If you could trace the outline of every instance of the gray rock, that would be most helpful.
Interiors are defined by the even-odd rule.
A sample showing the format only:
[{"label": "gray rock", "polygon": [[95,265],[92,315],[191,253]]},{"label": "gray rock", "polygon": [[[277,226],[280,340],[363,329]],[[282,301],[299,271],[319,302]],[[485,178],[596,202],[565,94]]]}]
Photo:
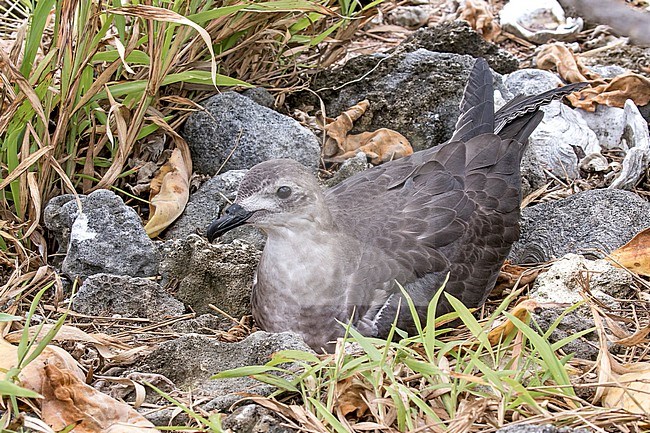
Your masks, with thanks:
[{"label": "gray rock", "polygon": [[590,433],[590,431],[585,429],[574,429],[566,427],[561,428],[557,428],[551,425],[540,425],[520,424],[508,426],[497,430],[496,429],[496,433]]},{"label": "gray rock", "polygon": [[356,121],[352,133],[388,128],[398,131],[407,138],[415,150],[430,148],[451,138],[459,113],[459,104],[465,84],[474,61],[472,57],[446,53],[437,53],[422,49],[414,51],[389,55],[359,56],[349,61],[344,67],[327,73],[316,81],[314,88],[329,88],[319,93],[326,103],[327,113],[334,115],[342,112],[364,99],[368,99],[371,105],[364,115]]},{"label": "gray rock", "polygon": [[320,155],[319,142],[315,135],[294,120],[270,109],[257,104],[250,99],[235,92],[230,91],[210,97],[204,104],[205,110],[195,112],[188,119],[181,133],[189,145],[195,170],[199,173],[213,175],[219,170],[223,171],[249,168],[258,163],[275,158],[292,158],[315,170],[318,166]]},{"label": "gray rock", "polygon": [[585,121],[589,127],[597,135],[600,145],[605,149],[611,149],[616,147],[620,147],[621,139],[625,125],[624,110],[621,108],[607,106],[598,104],[594,112],[589,112],[579,108],[574,109]]},{"label": "gray rock", "polygon": [[371,166],[367,161],[367,156],[363,152],[359,152],[356,156],[345,161],[331,179],[329,179],[324,183],[328,187],[332,187],[338,184],[348,178],[369,168]]},{"label": "gray rock", "polygon": [[[531,136],[522,163],[522,175],[526,192],[528,187],[534,190],[545,184],[548,180],[542,169],[547,170],[557,177],[575,179],[580,177],[580,172],[578,168],[579,158],[574,148],[579,148],[586,154],[599,153],[600,149],[597,136],[583,119],[559,101],[554,101],[542,108],[545,114],[543,121]],[[556,88],[564,83],[552,72],[535,69],[523,69],[514,72],[504,77],[504,86],[507,90],[509,100],[520,95],[529,96],[541,93]]]},{"label": "gray rock", "polygon": [[190,235],[186,238],[164,242],[160,248],[162,259],[160,268],[164,286],[173,281],[179,283],[175,296],[199,314],[213,311],[207,305],[213,304],[228,314],[237,318],[251,313],[250,298],[253,276],[261,255],[260,251],[250,244],[237,240],[229,244],[210,244],[204,239],[196,235]]},{"label": "gray rock", "polygon": [[[565,315],[556,326],[554,325],[558,319],[564,312],[565,308],[543,308],[538,312],[533,313],[534,322],[538,325],[543,336],[551,327],[555,327],[548,337],[548,341],[553,344],[566,338],[575,335],[580,332],[594,327],[594,323],[588,310],[584,311],[580,308]],[[598,337],[595,332],[591,332],[569,342],[562,347],[562,351],[567,354],[573,354],[574,357],[586,360],[596,360],[600,351]]]},{"label": "gray rock", "polygon": [[459,54],[485,58],[491,68],[501,74],[510,73],[518,69],[518,61],[514,55],[494,44],[487,41],[473,29],[466,21],[458,21],[448,21],[431,27],[419,29],[411,35],[397,48],[395,52],[406,52],[424,49],[434,52]]},{"label": "gray rock", "polygon": [[[76,217],[71,227],[67,253],[62,265],[62,271],[72,278],[79,277],[84,278],[94,274],[103,273],[144,277],[153,276],[158,273],[158,259],[153,243],[146,234],[139,216],[133,209],[125,205],[121,198],[109,190],[97,190],[87,196],[82,206],[82,211]],[[76,206],[76,204],[67,204],[63,206]]]},{"label": "gray rock", "polygon": [[237,408],[233,413],[225,417],[222,422],[222,427],[234,433],[291,433],[297,431],[284,425],[287,422],[281,418],[278,414],[264,407],[254,404],[247,404]]},{"label": "gray rock", "polygon": [[410,6],[399,6],[389,12],[388,17],[388,21],[396,25],[408,28],[418,28],[427,24],[430,12],[430,8],[425,5],[416,5]]},{"label": "gray rock", "polygon": [[269,92],[269,91],[262,87],[256,87],[254,88],[247,89],[242,92],[242,95],[248,97],[256,103],[262,106],[266,107],[270,109],[274,109],[275,105],[275,99]]},{"label": "gray rock", "polygon": [[163,234],[163,239],[177,239],[182,238],[194,233],[205,233],[208,226],[235,198],[240,181],[248,170],[232,170],[213,177],[202,184],[197,191],[191,194],[188,202],[182,214]]},{"label": "gray rock", "polygon": [[564,83],[553,73],[548,71],[537,69],[521,69],[504,76],[504,85],[511,94],[511,98],[522,95],[529,96],[533,96],[558,87]]},{"label": "gray rock", "polygon": [[599,257],[598,249],[608,253],[625,244],[641,230],[650,226],[650,204],[632,192],[617,190],[599,189],[577,193],[565,199],[536,205],[523,210],[521,223],[522,227],[520,240],[514,244],[509,259],[514,263],[526,263],[543,262],[572,253],[582,254],[588,257]]},{"label": "gray rock", "polygon": [[108,316],[119,315],[123,317],[146,318],[153,321],[157,321],[182,315],[185,310],[184,304],[174,298],[155,282],[144,278],[104,274],[96,274],[88,277],[82,285],[73,300],[73,309],[79,313],[97,316]]},{"label": "gray rock", "polygon": [[621,138],[621,147],[628,149],[622,164],[622,169],[609,187],[612,188],[633,189],[646,173],[650,156],[650,138],[648,125],[640,113],[636,105],[629,99],[625,102],[623,111],[625,122],[625,126],[623,134]]},{"label": "gray rock", "polygon": [[616,65],[593,65],[586,67],[592,72],[598,74],[601,78],[608,79],[612,78],[630,71],[620,66]]},{"label": "gray rock", "polygon": [[282,350],[294,350],[311,351],[296,334],[286,332],[275,334],[260,331],[252,334],[243,341],[232,343],[220,342],[202,335],[188,334],[174,340],[162,343],[134,369],[140,372],[161,374],[171,380],[177,386],[184,390],[192,389],[194,395],[210,397],[210,401],[203,406],[204,410],[210,411],[214,410],[223,411],[242,398],[241,392],[267,396],[276,388],[248,377],[213,380],[209,377],[222,371],[244,366],[263,365],[269,361],[273,353]]},{"label": "gray rock", "polygon": [[177,332],[184,334],[192,333],[197,334],[204,334],[212,336],[218,331],[226,331],[233,327],[234,323],[231,319],[218,315],[206,313],[194,318],[175,322],[172,326],[172,329]]},{"label": "gray rock", "polygon": [[522,160],[520,169],[522,177],[522,197],[525,197],[545,185],[548,181],[548,177],[543,168],[544,166],[542,162],[538,160],[536,155],[531,152],[525,152]]},{"label": "gray rock", "polygon": [[[67,251],[70,235],[70,229],[79,212],[80,205],[75,199],[75,195],[71,194],[65,194],[53,198],[49,201],[43,212],[43,221],[45,226],[54,236],[58,246],[56,254],[63,254]],[[86,195],[78,195],[81,205],[85,201]]]}]

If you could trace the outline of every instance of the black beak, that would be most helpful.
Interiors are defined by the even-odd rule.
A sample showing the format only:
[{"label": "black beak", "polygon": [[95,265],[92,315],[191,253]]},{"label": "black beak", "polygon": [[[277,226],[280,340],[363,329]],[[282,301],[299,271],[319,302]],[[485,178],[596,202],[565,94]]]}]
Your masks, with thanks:
[{"label": "black beak", "polygon": [[245,223],[249,219],[253,212],[248,211],[239,205],[237,204],[233,204],[227,208],[224,215],[211,223],[207,230],[207,237],[210,242],[228,231]]}]

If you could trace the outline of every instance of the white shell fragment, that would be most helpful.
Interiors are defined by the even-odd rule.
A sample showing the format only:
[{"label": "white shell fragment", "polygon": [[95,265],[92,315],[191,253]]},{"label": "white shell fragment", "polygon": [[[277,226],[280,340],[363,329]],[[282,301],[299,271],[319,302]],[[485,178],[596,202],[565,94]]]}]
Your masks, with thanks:
[{"label": "white shell fragment", "polygon": [[555,0],[510,0],[500,12],[500,21],[502,29],[529,41],[539,44],[547,43],[552,39],[560,41],[574,41],[576,36],[583,28],[583,18],[566,18],[564,11],[559,3]]},{"label": "white shell fragment", "polygon": [[632,189],[643,175],[648,165],[650,158],[650,137],[647,123],[640,113],[633,101],[628,99],[625,104],[624,109],[625,128],[621,140],[621,145],[623,149],[628,148],[623,164],[622,170],[609,187],[611,188]]},{"label": "white shell fragment", "polygon": [[584,157],[580,162],[579,166],[581,170],[588,173],[603,172],[609,170],[609,165],[608,161],[602,154],[598,153],[593,153]]},{"label": "white shell fragment", "polygon": [[578,157],[574,148],[580,147],[586,155],[600,153],[601,149],[596,135],[582,118],[570,108],[558,101],[554,101],[542,109],[545,113],[543,121],[530,137],[527,152],[531,153],[542,163],[544,167],[554,175],[563,178],[576,179],[580,177],[578,165]]},{"label": "white shell fragment", "polygon": [[643,175],[650,160],[650,139],[647,123],[641,115],[636,105],[631,100],[627,100],[623,109],[601,105],[597,107],[595,112],[590,112],[580,109],[575,110],[587,123],[596,134],[600,145],[606,149],[620,149],[626,153],[622,165],[615,178],[609,188],[628,189],[633,187]]}]

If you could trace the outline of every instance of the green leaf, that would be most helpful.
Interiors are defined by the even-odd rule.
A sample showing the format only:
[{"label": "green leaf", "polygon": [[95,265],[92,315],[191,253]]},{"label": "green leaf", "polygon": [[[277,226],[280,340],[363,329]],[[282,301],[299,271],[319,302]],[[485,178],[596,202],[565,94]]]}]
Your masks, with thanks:
[{"label": "green leaf", "polygon": [[23,318],[19,316],[16,316],[5,313],[0,313],[0,322],[20,321],[24,319]]},{"label": "green leaf", "polygon": [[282,390],[290,392],[299,392],[297,388],[292,383],[281,377],[270,374],[262,374],[258,375],[251,375],[252,378],[259,381],[276,387]]},{"label": "green leaf", "polygon": [[510,313],[504,312],[503,314],[527,337],[535,349],[540,355],[547,370],[551,375],[556,383],[562,387],[570,396],[575,396],[575,392],[572,387],[567,371],[555,354],[550,343],[546,340],[534,330]]},{"label": "green leaf", "polygon": [[9,396],[29,398],[43,398],[41,395],[31,390],[21,387],[10,381],[6,380],[0,380],[0,397],[5,396]]},{"label": "green leaf", "polygon": [[[127,63],[132,64],[143,65],[147,66],[150,65],[150,58],[146,53],[139,50],[133,50],[126,58]],[[120,58],[119,53],[115,50],[110,50],[97,53],[92,57],[92,63],[109,62],[114,62]]]},{"label": "green leaf", "polygon": [[321,402],[313,398],[309,397],[308,400],[314,407],[319,415],[333,427],[336,432],[341,433],[349,433],[343,424],[330,412],[329,412]]},{"label": "green leaf", "polygon": [[244,377],[266,373],[272,371],[287,372],[287,370],[276,367],[265,365],[257,365],[253,366],[245,366],[223,371],[211,376],[211,379],[218,379],[233,378]]},{"label": "green leaf", "polygon": [[34,60],[44,36],[44,29],[50,14],[55,4],[55,0],[41,0],[36,3],[36,7],[30,21],[30,26],[26,40],[23,59],[20,70],[24,77],[29,77],[32,69]]}]

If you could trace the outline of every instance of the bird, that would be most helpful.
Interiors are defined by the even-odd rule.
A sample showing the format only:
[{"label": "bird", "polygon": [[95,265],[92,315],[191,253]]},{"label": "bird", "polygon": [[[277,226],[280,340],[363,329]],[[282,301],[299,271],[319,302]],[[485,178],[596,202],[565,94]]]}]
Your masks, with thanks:
[{"label": "bird", "polygon": [[[527,139],[544,117],[539,107],[584,87],[585,83],[572,84],[530,97],[523,96],[513,99],[494,113],[492,72],[484,59],[478,58],[472,68],[460,105],[460,115],[451,139],[444,143],[360,172],[329,189],[322,189],[312,172],[298,162],[288,159],[267,160],[252,167],[242,179],[235,199],[222,216],[208,225],[207,236],[210,242],[235,227],[246,224],[260,228],[268,236],[253,281],[251,300],[252,314],[259,327],[269,332],[294,331],[316,352],[333,352],[337,338],[344,336],[346,323],[364,336],[386,339],[394,323],[411,336],[418,330],[403,291],[407,293],[422,324],[426,323],[428,305],[440,288],[470,308],[481,306],[494,286],[501,267],[519,234],[521,191],[520,163]],[[453,311],[446,296],[440,296],[435,316]]]}]

